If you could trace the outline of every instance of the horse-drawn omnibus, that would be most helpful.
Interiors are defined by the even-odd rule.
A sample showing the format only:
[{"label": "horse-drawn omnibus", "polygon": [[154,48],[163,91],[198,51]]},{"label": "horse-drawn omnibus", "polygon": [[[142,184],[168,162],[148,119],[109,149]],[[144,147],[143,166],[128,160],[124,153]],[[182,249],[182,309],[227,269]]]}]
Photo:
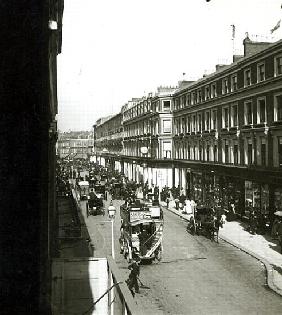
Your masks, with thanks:
[{"label": "horse-drawn omnibus", "polygon": [[141,260],[151,262],[156,259],[160,261],[162,257],[163,245],[162,247],[163,229],[163,225],[164,225],[162,209],[158,206],[154,206],[137,200],[134,204],[129,205],[126,203],[120,207],[121,225],[120,248],[125,257],[130,261],[134,252]]}]

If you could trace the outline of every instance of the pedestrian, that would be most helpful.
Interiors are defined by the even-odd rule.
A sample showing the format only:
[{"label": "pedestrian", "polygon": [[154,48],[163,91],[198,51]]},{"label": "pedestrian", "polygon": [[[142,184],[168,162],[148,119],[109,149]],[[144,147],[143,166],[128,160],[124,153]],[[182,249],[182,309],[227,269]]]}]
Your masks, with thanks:
[{"label": "pedestrian", "polygon": [[166,197],[166,202],[167,208],[169,208],[169,204],[170,200],[169,195],[168,193]]},{"label": "pedestrian", "polygon": [[180,203],[178,198],[177,198],[173,201],[175,201],[175,206],[176,210],[179,210],[179,203]]},{"label": "pedestrian", "polygon": [[133,254],[133,258],[131,263],[128,267],[129,270],[131,270],[129,277],[126,281],[127,285],[133,296],[134,297],[136,293],[139,293],[139,289],[138,278],[140,274],[140,261],[139,257],[135,254]]}]

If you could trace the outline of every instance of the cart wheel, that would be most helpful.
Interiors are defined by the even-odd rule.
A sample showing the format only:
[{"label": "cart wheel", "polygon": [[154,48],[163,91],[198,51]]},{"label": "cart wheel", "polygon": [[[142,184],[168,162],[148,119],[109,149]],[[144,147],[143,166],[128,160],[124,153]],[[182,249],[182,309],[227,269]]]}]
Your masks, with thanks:
[{"label": "cart wheel", "polygon": [[162,255],[163,249],[161,245],[160,245],[157,251],[156,255],[156,259],[160,262],[162,259]]}]

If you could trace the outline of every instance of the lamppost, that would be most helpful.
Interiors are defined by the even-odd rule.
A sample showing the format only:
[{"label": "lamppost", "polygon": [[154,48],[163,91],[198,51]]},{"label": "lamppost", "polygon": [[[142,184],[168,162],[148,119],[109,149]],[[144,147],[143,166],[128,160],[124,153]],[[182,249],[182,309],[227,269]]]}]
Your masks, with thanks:
[{"label": "lamppost", "polygon": [[112,241],[111,239],[112,245],[111,243],[112,247],[112,255],[113,259],[115,259],[114,242],[114,221],[116,212],[116,208],[113,205],[111,200],[110,206],[108,208],[108,214],[109,218],[111,221],[111,235]]}]

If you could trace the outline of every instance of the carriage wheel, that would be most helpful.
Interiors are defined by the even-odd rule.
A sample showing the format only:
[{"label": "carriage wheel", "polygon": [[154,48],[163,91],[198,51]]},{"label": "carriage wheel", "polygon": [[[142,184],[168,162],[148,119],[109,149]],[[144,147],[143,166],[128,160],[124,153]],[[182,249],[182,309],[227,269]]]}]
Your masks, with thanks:
[{"label": "carriage wheel", "polygon": [[160,245],[157,250],[155,255],[156,259],[160,262],[162,259],[162,254],[163,250],[162,245]]}]

